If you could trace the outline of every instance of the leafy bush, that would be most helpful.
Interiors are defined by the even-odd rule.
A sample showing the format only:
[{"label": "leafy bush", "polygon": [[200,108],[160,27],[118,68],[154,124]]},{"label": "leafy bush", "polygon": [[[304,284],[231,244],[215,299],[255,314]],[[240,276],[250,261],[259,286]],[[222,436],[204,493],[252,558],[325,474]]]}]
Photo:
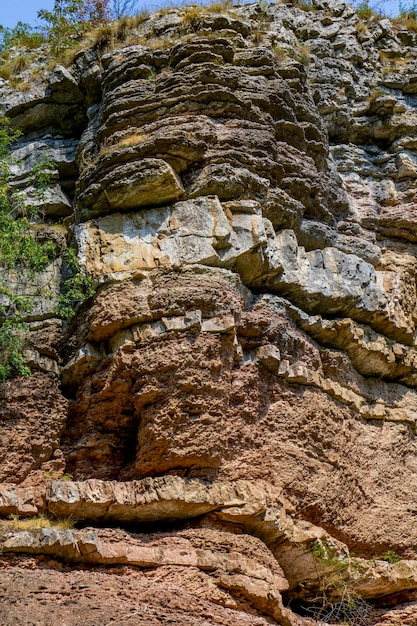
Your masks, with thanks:
[{"label": "leafy bush", "polygon": [[66,262],[70,275],[65,281],[63,285],[63,291],[59,298],[56,309],[56,313],[65,319],[70,319],[75,315],[76,309],[81,303],[93,296],[95,292],[95,288],[93,280],[87,275],[81,272],[75,249],[69,248],[64,252],[64,261]]},{"label": "leafy bush", "polygon": [[45,269],[56,254],[56,247],[52,241],[39,242],[33,234],[30,222],[26,214],[26,208],[23,204],[19,195],[11,193],[9,183],[11,159],[9,145],[19,137],[19,133],[12,130],[8,118],[0,118],[0,288],[0,380],[4,381],[12,376],[26,376],[31,372],[25,364],[22,355],[27,329],[25,317],[32,309],[34,296],[19,295],[7,286],[7,279],[11,272],[18,276],[23,274],[31,278]]},{"label": "leafy bush", "polygon": [[38,10],[38,17],[46,23],[45,30],[47,39],[53,53],[58,54],[71,44],[71,38],[75,36],[79,31],[78,25],[79,23],[79,14],[84,4],[83,0],[55,0],[53,8],[51,11],[44,9]]},{"label": "leafy bush", "polygon": [[[310,551],[323,571],[320,577],[320,590],[316,598],[307,606],[302,607],[306,614],[313,617],[317,622],[342,624],[346,626],[364,626],[368,623],[371,606],[354,590],[349,585],[349,581],[345,580],[346,573],[355,567],[355,561],[352,557],[352,553],[342,553],[338,547],[325,540],[317,539],[310,547]],[[332,597],[335,589],[339,592],[337,600]],[[329,575],[322,568],[332,570]]]},{"label": "leafy bush", "polygon": [[315,558],[319,561],[326,567],[332,567],[340,571],[343,571],[349,567],[349,558],[345,555],[340,554],[339,550],[335,546],[331,545],[325,540],[318,539],[311,545],[311,552]]},{"label": "leafy bush", "polygon": [[393,550],[389,550],[375,558],[385,561],[389,563],[393,564],[397,563],[402,560],[402,557],[399,555]]},{"label": "leafy bush", "polygon": [[367,0],[363,0],[363,1],[359,3],[356,9],[357,16],[365,20],[369,19],[372,16],[373,12],[369,5],[369,1]]},{"label": "leafy bush", "polygon": [[[3,117],[0,121],[0,382],[14,376],[28,376],[31,370],[25,365],[22,353],[28,328],[25,318],[32,310],[35,297],[48,294],[47,288],[34,288],[31,295],[18,295],[6,284],[10,275],[18,277],[24,276],[24,282],[33,279],[49,265],[52,259],[56,258],[58,252],[54,242],[50,240],[41,241],[34,235],[29,217],[36,215],[37,209],[24,204],[20,195],[11,193],[9,182],[11,161],[10,144],[19,137],[19,133],[12,130],[8,119]],[[63,292],[59,298],[56,313],[66,320],[73,316],[78,305],[94,294],[94,284],[91,278],[81,272],[76,253],[73,249],[69,248],[63,253],[69,276],[63,284]],[[41,200],[56,171],[55,163],[46,157],[34,166],[31,175],[31,182]]]},{"label": "leafy bush", "polygon": [[[29,376],[31,372],[29,367],[25,365],[22,353],[24,342],[24,338],[27,331],[27,325],[17,317],[6,320],[0,327],[0,346],[1,350],[0,357],[0,381],[3,382],[13,376],[18,376],[25,377]],[[1,285],[0,287],[0,295],[1,293]]]},{"label": "leafy bush", "polygon": [[33,27],[28,24],[19,21],[14,28],[7,28],[0,25],[0,50],[2,51],[14,46],[19,47],[25,47],[31,49],[39,47],[45,41],[43,35],[38,29]]},{"label": "leafy bush", "polygon": [[[52,9],[40,9],[37,16],[44,24],[40,27],[34,27],[20,21],[13,29],[0,26],[0,51],[5,61],[8,50],[13,47],[25,47],[29,49],[36,48],[43,44],[47,44],[52,54],[59,57],[69,48],[74,48],[86,33],[91,35],[91,31],[109,24],[112,19],[117,21],[111,25],[112,31],[116,41],[123,39],[130,19],[134,19],[139,24],[148,16],[147,10],[137,11],[138,0],[55,0]],[[13,70],[9,72],[5,78],[13,77]],[[226,3],[232,0],[221,0]],[[135,18],[129,17],[136,14]]]}]

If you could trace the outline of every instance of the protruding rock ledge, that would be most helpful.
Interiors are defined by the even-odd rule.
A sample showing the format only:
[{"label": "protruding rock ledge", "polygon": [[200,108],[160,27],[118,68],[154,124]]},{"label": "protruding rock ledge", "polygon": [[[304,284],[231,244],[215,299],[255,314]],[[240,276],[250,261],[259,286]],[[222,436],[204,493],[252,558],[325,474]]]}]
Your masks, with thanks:
[{"label": "protruding rock ledge", "polygon": [[[48,480],[44,490],[23,489],[11,484],[0,484],[0,515],[6,516],[10,512],[26,517],[37,513],[50,515],[57,518],[70,518],[82,522],[127,526],[163,522],[189,520],[208,514],[213,522],[237,524],[247,532],[260,538],[268,545],[285,541],[295,545],[306,545],[317,540],[326,540],[330,538],[324,530],[308,522],[294,520],[287,514],[285,502],[282,498],[279,490],[262,480],[238,480],[233,482],[219,481],[211,482],[195,478],[185,478],[173,475],[126,482],[108,481],[93,479],[83,481]],[[338,550],[347,549],[339,542],[331,540]]]},{"label": "protruding rock ledge", "polygon": [[146,523],[152,521],[162,521],[188,519],[219,510],[227,510],[230,515],[237,514],[248,516],[257,516],[266,510],[268,494],[266,486],[260,481],[216,482],[212,483],[197,479],[188,479],[170,475],[157,478],[146,478],[142,480],[127,482],[105,481],[95,479],[79,482],[53,480],[48,483],[45,498],[47,511],[59,517],[72,517],[91,521],[127,523]]},{"label": "protruding rock ledge", "polygon": [[[3,546],[5,552],[52,556],[73,563],[86,563],[92,565],[125,565],[143,568],[172,567],[182,571],[186,568],[201,570],[209,574],[220,588],[234,595],[242,596],[255,610],[270,616],[285,626],[295,626],[297,619],[293,620],[291,612],[284,608],[280,593],[289,587],[280,567],[269,550],[257,538],[211,529],[191,529],[174,533],[158,533],[142,535],[129,533],[123,530],[86,528],[81,530],[65,530],[50,528],[29,531],[7,531]],[[201,546],[207,541],[207,548]]]},{"label": "protruding rock ledge", "polygon": [[[104,481],[93,479],[81,482],[53,480],[47,482],[45,494],[7,484],[0,485],[0,514],[17,513],[23,516],[43,512],[59,518],[70,517],[92,523],[149,528],[150,523],[181,521],[205,517],[203,525],[196,520],[196,528],[171,532],[139,535],[120,529],[104,529],[90,528],[67,530],[52,527],[22,530],[10,523],[2,524],[2,548],[7,553],[19,553],[50,556],[71,562],[98,565],[131,565],[142,568],[171,566],[197,568],[213,574],[221,588],[241,593],[260,610],[284,623],[292,624],[282,606],[280,592],[287,589],[291,597],[307,602],[326,585],[328,598],[338,602],[345,587],[351,593],[370,599],[417,589],[417,561],[405,560],[393,563],[376,558],[369,560],[350,556],[347,547],[320,528],[301,520],[294,520],[287,514],[285,503],[278,490],[263,481],[240,480],[233,482],[212,482],[169,475],[129,482]],[[197,539],[202,534],[210,534],[210,549]],[[247,548],[247,556],[243,544],[233,548],[234,543],[241,541],[243,531]],[[260,553],[265,553],[260,563],[254,561]],[[229,537],[225,544],[223,534]]]}]

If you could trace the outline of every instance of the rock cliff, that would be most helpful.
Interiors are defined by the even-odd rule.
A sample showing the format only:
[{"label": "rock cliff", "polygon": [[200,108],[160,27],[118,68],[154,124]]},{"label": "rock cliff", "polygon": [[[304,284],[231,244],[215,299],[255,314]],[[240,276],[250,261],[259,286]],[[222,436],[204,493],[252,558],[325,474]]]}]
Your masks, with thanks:
[{"label": "rock cliff", "polygon": [[[54,241],[61,252],[35,280],[43,286],[29,315],[24,357],[33,375],[1,383],[0,478],[2,624],[50,624],[52,611],[61,625],[158,624],[204,625],[417,624],[417,436],[417,278],[417,91],[416,32],[383,18],[362,17],[344,3],[315,0],[313,7],[285,4],[173,8],[103,31],[78,51],[69,65],[48,66],[43,50],[18,77],[25,88],[0,78],[0,110],[22,134],[13,146],[12,189],[39,203],[35,236]],[[96,294],[79,307],[72,322],[62,321],[55,306],[68,271],[67,247],[76,249],[81,270],[93,279]],[[32,169],[47,158],[57,170],[41,197],[34,192]],[[22,286],[12,271],[3,272],[15,293],[33,293],[33,277]]]}]

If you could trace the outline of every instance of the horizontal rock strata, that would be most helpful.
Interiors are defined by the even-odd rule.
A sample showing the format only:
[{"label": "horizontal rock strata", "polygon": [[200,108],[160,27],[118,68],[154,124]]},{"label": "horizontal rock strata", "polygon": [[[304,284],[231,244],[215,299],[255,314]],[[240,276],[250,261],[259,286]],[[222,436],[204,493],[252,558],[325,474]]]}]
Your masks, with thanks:
[{"label": "horizontal rock strata", "polygon": [[[0,78],[0,110],[22,134],[12,146],[11,187],[31,209],[33,237],[53,244],[55,255],[46,269],[35,276],[0,267],[0,283],[17,295],[33,298],[22,355],[33,376],[0,382],[0,533],[2,556],[0,619],[1,624],[45,624],[58,607],[62,626],[107,624],[280,625],[307,626],[335,615],[352,624],[415,623],[417,586],[416,475],[417,357],[416,224],[417,138],[416,34],[402,22],[368,16],[339,1],[318,0],[311,6],[284,4],[174,8],[87,34],[68,65],[48,66],[46,47],[27,52],[30,64],[18,62],[24,51],[13,48],[0,63],[17,62],[17,77]],[[77,271],[90,277],[96,293],[79,306],[74,295],[72,322],[60,319],[60,297]],[[47,182],[41,190],[35,173],[47,168]]]}]

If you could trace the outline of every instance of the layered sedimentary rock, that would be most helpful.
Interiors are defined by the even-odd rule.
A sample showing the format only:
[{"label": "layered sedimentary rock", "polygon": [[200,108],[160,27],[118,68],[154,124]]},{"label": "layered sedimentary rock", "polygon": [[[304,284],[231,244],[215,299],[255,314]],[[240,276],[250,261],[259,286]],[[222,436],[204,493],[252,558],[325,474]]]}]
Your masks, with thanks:
[{"label": "layered sedimentary rock", "polygon": [[[39,279],[51,285],[48,297],[39,299],[28,320],[30,330],[24,356],[35,374],[2,384],[1,417],[0,515],[41,515],[78,520],[75,529],[19,527],[15,519],[2,524],[3,559],[10,573],[27,581],[27,606],[49,584],[62,606],[62,624],[75,625],[82,611],[90,625],[107,622],[141,624],[309,624],[311,618],[378,624],[417,619],[413,602],[417,584],[417,534],[415,526],[417,381],[415,193],[417,174],[415,33],[385,19],[360,18],[349,5],[321,1],[310,10],[292,5],[250,5],[221,12],[186,7],[157,13],[132,28],[125,40],[104,53],[100,42],[78,52],[71,66],[41,73],[26,92],[15,92],[4,79],[0,87],[2,110],[24,134],[14,148],[13,187],[32,197],[31,168],[46,157],[56,163],[57,173],[41,203],[44,223],[37,225],[40,235],[76,248],[81,269],[93,279],[97,290],[69,324],[56,318],[56,300],[69,269],[64,252]],[[30,612],[20,614],[10,586],[0,613],[3,624],[30,623]],[[37,623],[48,624],[47,610],[39,610]],[[119,608],[112,600],[123,593]]]}]

